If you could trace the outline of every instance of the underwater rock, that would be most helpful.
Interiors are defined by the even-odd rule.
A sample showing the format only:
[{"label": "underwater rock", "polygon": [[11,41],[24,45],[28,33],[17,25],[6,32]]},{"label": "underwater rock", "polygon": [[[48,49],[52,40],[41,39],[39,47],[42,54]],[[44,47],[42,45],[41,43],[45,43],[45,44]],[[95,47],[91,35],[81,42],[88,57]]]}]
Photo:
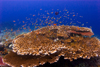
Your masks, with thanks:
[{"label": "underwater rock", "polygon": [[[44,27],[40,29],[24,34],[18,35],[15,39],[14,38],[12,43],[13,45],[13,50],[7,55],[3,58],[3,62],[7,63],[8,65],[17,67],[22,66],[26,67],[31,66],[37,66],[45,64],[46,62],[53,63],[58,61],[61,56],[63,56],[65,60],[66,59],[70,60],[71,61],[79,59],[77,58],[90,59],[92,57],[96,57],[100,56],[100,42],[97,38],[93,37],[84,37],[82,36],[89,36],[90,32],[92,34],[91,36],[93,35],[93,33],[91,29],[89,28],[73,26],[67,26],[61,25],[63,26],[52,26]],[[76,35],[71,35],[72,32],[69,31],[73,31],[77,33],[74,34],[78,34]],[[81,34],[81,35],[77,35],[79,34]],[[14,61],[16,62],[13,62]]]}]

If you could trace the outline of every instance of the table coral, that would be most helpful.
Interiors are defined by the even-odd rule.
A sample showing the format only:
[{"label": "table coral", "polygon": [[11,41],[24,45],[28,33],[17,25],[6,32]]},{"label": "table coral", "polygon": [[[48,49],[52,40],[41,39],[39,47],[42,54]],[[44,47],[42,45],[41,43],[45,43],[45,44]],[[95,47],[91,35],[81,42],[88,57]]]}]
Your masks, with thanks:
[{"label": "table coral", "polygon": [[[42,65],[46,63],[46,62],[53,63],[58,61],[59,59],[59,57],[64,56],[64,59],[69,59],[71,61],[78,59],[78,58],[89,59],[92,57],[96,57],[100,56],[100,43],[98,39],[94,37],[89,37],[93,35],[93,33],[91,29],[89,28],[73,26],[67,26],[61,25],[63,26],[54,26],[44,27],[40,29],[24,34],[19,35],[14,39],[13,40],[13,50],[7,55],[3,58],[3,61],[8,64],[8,65],[17,67],[22,66],[26,67],[29,66],[38,66],[42,64]],[[90,36],[88,37],[83,37],[85,36]],[[73,31],[75,32],[72,32]],[[14,61],[16,62],[13,62]]]}]

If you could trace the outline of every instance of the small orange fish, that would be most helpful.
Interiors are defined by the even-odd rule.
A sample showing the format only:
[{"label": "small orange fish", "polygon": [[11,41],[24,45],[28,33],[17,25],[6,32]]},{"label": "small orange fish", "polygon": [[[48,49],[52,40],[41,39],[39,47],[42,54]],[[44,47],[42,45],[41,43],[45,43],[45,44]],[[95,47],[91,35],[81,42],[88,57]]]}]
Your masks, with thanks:
[{"label": "small orange fish", "polygon": [[78,27],[75,28],[78,30],[80,30],[80,28]]},{"label": "small orange fish", "polygon": [[55,26],[58,24],[53,24]]},{"label": "small orange fish", "polygon": [[40,10],[42,10],[41,8]]},{"label": "small orange fish", "polygon": [[74,14],[73,16],[75,16]]},{"label": "small orange fish", "polygon": [[35,28],[37,28],[36,25]]},{"label": "small orange fish", "polygon": [[31,29],[28,30],[31,31]]},{"label": "small orange fish", "polygon": [[39,34],[39,33],[40,32],[36,33]]},{"label": "small orange fish", "polygon": [[16,26],[16,24],[13,25]]},{"label": "small orange fish", "polygon": [[36,33],[37,34],[39,34],[38,30]]},{"label": "small orange fish", "polygon": [[15,20],[12,21],[15,22]]},{"label": "small orange fish", "polygon": [[35,16],[34,14],[33,16]]},{"label": "small orange fish", "polygon": [[24,21],[23,22],[24,24]]},{"label": "small orange fish", "polygon": [[27,28],[22,28],[25,29]]},{"label": "small orange fish", "polygon": [[10,30],[13,31],[13,29]]}]

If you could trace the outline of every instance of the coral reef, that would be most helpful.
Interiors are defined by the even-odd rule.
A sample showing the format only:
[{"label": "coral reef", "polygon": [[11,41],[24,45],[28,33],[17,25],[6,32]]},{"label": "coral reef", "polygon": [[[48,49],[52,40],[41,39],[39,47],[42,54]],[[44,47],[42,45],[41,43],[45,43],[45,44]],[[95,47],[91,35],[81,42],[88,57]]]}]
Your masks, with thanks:
[{"label": "coral reef", "polygon": [[[93,35],[94,35],[94,34],[90,28],[81,27],[73,26],[67,26],[61,25],[63,26],[52,26],[44,27],[40,29],[33,31],[32,31],[28,33],[19,35],[14,39],[13,38],[12,44],[13,42],[13,48],[12,46],[13,50],[10,53],[3,58],[3,62],[4,62],[10,66],[20,67],[21,66],[26,67],[31,66],[29,67],[36,66],[37,66],[45,64],[46,62],[50,63],[50,64],[58,61],[61,56],[63,56],[65,60],[66,59],[67,59],[71,61],[75,60],[79,58],[86,59],[90,59],[92,57],[96,57],[100,56],[100,43],[98,39],[94,37],[90,37]],[[84,37],[85,36],[87,37]]]}]

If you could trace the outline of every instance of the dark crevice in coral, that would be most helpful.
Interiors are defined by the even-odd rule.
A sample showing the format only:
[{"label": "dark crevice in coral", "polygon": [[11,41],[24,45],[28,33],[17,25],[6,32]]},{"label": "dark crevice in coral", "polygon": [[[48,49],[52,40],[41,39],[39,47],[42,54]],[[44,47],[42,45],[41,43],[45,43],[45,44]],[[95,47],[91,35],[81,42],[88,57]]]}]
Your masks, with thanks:
[{"label": "dark crevice in coral", "polygon": [[49,31],[52,32],[57,33],[57,30],[59,29],[53,29]]},{"label": "dark crevice in coral", "polygon": [[71,62],[68,60],[64,60],[64,57],[62,55],[59,60],[57,60],[59,61],[51,64],[47,62],[46,64],[37,66],[38,67],[99,67],[96,65],[97,59],[96,58],[86,59],[78,58],[80,59],[74,60]]},{"label": "dark crevice in coral", "polygon": [[64,37],[60,36],[58,36],[58,39],[66,39]]},{"label": "dark crevice in coral", "polygon": [[45,34],[39,34],[37,35],[45,36]]},{"label": "dark crevice in coral", "polygon": [[81,33],[91,32],[89,31],[83,31],[79,30],[77,31],[76,29],[76,32],[83,32]]},{"label": "dark crevice in coral", "polygon": [[83,35],[80,34],[70,33],[70,36],[78,36],[76,35],[81,36]]}]

